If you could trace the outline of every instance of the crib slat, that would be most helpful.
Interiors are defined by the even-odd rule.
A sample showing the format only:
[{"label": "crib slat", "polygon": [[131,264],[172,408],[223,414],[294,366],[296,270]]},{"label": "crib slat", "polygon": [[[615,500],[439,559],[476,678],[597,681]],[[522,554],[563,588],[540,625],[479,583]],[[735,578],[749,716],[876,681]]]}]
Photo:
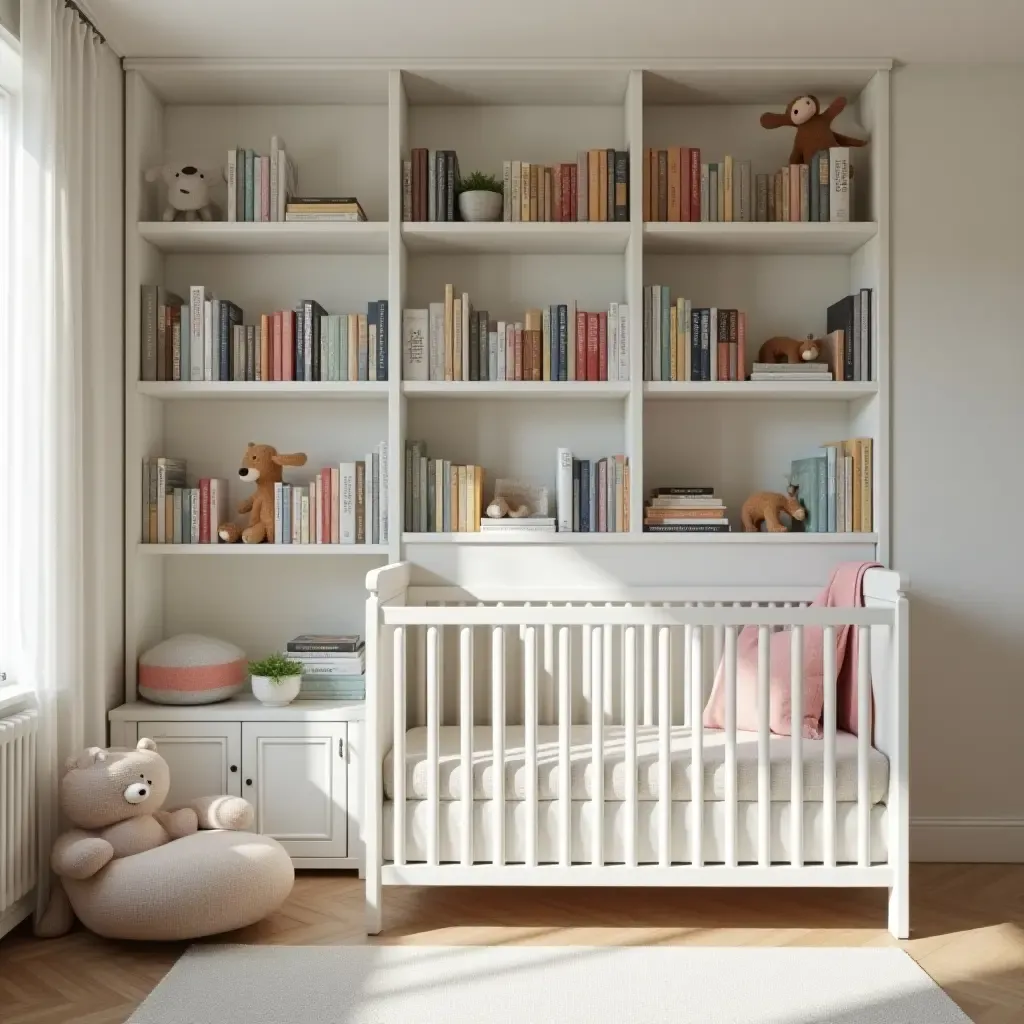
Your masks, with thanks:
[{"label": "crib slat", "polygon": [[495,626],[492,630],[491,643],[492,665],[491,669],[492,683],[492,799],[493,821],[492,826],[494,837],[492,863],[497,866],[504,865],[505,803],[505,686],[504,673],[505,667],[504,628]]},{"label": "crib slat", "polygon": [[770,717],[770,641],[771,633],[768,627],[761,625],[758,629],[758,676],[757,689],[758,727],[758,863],[762,868],[770,865],[770,789],[771,769],[769,739]]},{"label": "crib slat", "polygon": [[460,763],[462,779],[462,796],[461,863],[467,866],[473,864],[473,814],[474,790],[473,729],[474,720],[473,697],[473,635],[471,627],[461,627],[460,632],[460,706],[459,710],[460,724]]},{"label": "crib slat", "polygon": [[[613,659],[614,627],[605,626],[602,628],[603,646],[602,664],[603,668],[602,687],[604,715],[604,720],[607,725],[615,722],[615,700],[613,680]],[[613,607],[612,602],[606,602],[605,608]]]},{"label": "crib slat", "polygon": [[428,864],[436,866],[439,862],[439,754],[439,648],[438,627],[430,625],[427,629],[426,645],[427,673],[427,744],[428,800],[428,833],[427,838]]},{"label": "crib slat", "polygon": [[[654,721],[654,709],[655,705],[654,690],[654,630],[652,625],[644,625],[643,630],[643,724],[650,727]],[[649,601],[644,607],[650,607]]]},{"label": "crib slat", "polygon": [[691,667],[691,734],[692,738],[691,761],[691,819],[690,824],[691,846],[691,865],[696,868],[702,866],[703,850],[703,721],[703,685],[702,681],[703,667],[703,629],[695,628],[692,634],[692,649],[688,651]]},{"label": "crib slat", "polygon": [[836,783],[836,650],[834,626],[825,626],[823,633],[823,718],[824,740],[823,785],[823,862],[826,867],[835,867]]},{"label": "crib slat", "polygon": [[531,868],[537,865],[538,768],[537,761],[538,750],[537,733],[537,676],[536,627],[529,625],[526,629],[524,660],[525,718],[525,760],[524,764],[526,807],[526,865]]},{"label": "crib slat", "polygon": [[[581,683],[584,717],[583,721],[593,722],[594,712],[593,694],[591,685],[592,679],[591,659],[593,626],[583,626],[581,650],[582,654]],[[589,601],[585,607],[591,607]]]},{"label": "crib slat", "polygon": [[803,710],[803,626],[793,626],[791,634],[791,764],[790,825],[791,865],[799,868],[803,863],[803,768],[802,745]]},{"label": "crib slat", "polygon": [[591,727],[592,804],[593,810],[591,863],[596,866],[602,866],[604,862],[604,783],[603,710],[602,627],[595,627],[592,632],[591,645],[591,692],[593,713]]},{"label": "crib slat", "polygon": [[869,766],[871,727],[870,652],[870,628],[857,627],[856,632],[858,647],[857,691],[858,713],[857,759],[858,777],[857,795],[858,809],[858,862],[860,866],[868,866],[870,862],[870,814],[871,808]]},{"label": "crib slat", "polygon": [[635,867],[637,863],[637,811],[638,789],[637,769],[636,658],[636,627],[626,627],[624,638],[624,656],[625,662],[623,711],[625,722],[626,815],[625,850],[625,862],[628,867]]},{"label": "crib slat", "polygon": [[725,847],[725,861],[727,866],[735,867],[737,863],[737,817],[738,813],[737,774],[737,745],[736,728],[737,706],[737,642],[736,627],[729,626],[725,628],[724,646],[726,694],[725,715],[726,741],[725,783],[726,794]]},{"label": "crib slat", "polygon": [[659,704],[658,717],[659,739],[659,815],[660,819],[659,838],[659,865],[666,868],[671,862],[671,751],[670,747],[672,703],[670,684],[670,632],[667,626],[658,629],[658,692]]},{"label": "crib slat", "polygon": [[559,632],[558,675],[559,708],[558,713],[559,741],[558,783],[560,824],[559,831],[559,864],[567,867],[571,861],[571,778],[570,741],[571,715],[571,691],[570,635],[568,627],[560,627]]},{"label": "crib slat", "polygon": [[[538,706],[539,722],[546,724],[553,724],[555,720],[556,699],[554,668],[554,626],[546,624],[543,628],[543,661]],[[552,608],[553,604],[548,601],[548,607]]]},{"label": "crib slat", "polygon": [[404,865],[406,856],[406,741],[407,719],[406,697],[407,689],[406,654],[406,642],[405,627],[394,627],[393,648],[394,671],[393,722],[393,858],[395,865]]}]

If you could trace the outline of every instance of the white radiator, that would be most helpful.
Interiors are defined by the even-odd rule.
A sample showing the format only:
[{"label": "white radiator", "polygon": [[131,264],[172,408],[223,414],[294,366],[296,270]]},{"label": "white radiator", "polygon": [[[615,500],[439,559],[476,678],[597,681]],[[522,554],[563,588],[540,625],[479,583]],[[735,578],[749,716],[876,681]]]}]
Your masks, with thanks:
[{"label": "white radiator", "polygon": [[37,711],[33,709],[14,713],[0,720],[0,937],[29,915],[37,874],[36,736],[38,723]]}]

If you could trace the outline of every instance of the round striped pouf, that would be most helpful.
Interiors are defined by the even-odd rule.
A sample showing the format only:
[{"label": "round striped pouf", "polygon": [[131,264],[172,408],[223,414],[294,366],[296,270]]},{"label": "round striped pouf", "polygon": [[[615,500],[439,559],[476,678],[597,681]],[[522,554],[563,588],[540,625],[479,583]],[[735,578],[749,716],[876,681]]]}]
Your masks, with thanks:
[{"label": "round striped pouf", "polygon": [[138,692],[144,699],[161,704],[194,705],[216,702],[230,698],[244,685],[247,677],[247,662],[244,652],[237,646],[222,640],[199,635],[183,634],[165,640],[145,652],[139,659]]}]

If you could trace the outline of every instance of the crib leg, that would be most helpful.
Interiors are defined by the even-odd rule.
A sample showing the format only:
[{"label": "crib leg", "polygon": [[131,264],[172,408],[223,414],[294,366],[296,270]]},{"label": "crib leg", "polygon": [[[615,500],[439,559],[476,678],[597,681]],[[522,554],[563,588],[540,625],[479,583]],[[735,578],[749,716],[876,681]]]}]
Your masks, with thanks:
[{"label": "crib leg", "polygon": [[895,938],[903,940],[909,939],[910,935],[909,916],[909,884],[905,876],[889,889],[888,918],[888,929]]},{"label": "crib leg", "polygon": [[365,891],[366,928],[367,935],[377,935],[382,931],[383,923],[382,889],[379,865],[368,864],[366,866]]}]

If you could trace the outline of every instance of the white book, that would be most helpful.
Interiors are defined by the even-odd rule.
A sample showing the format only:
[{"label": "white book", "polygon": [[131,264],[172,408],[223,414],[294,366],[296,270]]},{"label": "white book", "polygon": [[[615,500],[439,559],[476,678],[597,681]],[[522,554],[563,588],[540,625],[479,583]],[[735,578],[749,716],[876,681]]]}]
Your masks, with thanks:
[{"label": "white book", "polygon": [[428,150],[428,221],[433,222],[438,220],[438,216],[436,196],[437,188],[436,159],[436,151]]},{"label": "white book", "polygon": [[471,380],[470,367],[470,319],[472,315],[472,308],[468,293],[464,292],[462,296],[461,315],[462,324],[461,329],[461,352],[462,358],[461,381],[467,381]]},{"label": "white book", "polygon": [[667,517],[658,519],[656,524],[665,526],[686,525],[728,525],[728,518],[711,518],[678,516],[680,517]]},{"label": "white book", "polygon": [[511,219],[511,172],[512,162],[507,160],[503,162],[503,221],[508,223]]},{"label": "white book", "polygon": [[619,324],[617,333],[619,362],[618,381],[628,381],[630,377],[629,315],[629,305],[620,303],[618,307]]},{"label": "white book", "polygon": [[339,541],[343,544],[354,544],[356,539],[356,471],[354,461],[339,464]]},{"label": "white book", "polygon": [[281,221],[279,203],[279,185],[280,177],[279,168],[280,154],[283,148],[280,138],[274,134],[271,138],[270,149],[270,177],[269,188],[270,210],[270,221]]},{"label": "white book", "polygon": [[498,373],[498,333],[496,330],[488,332],[488,381],[494,381],[499,380]]},{"label": "white book", "polygon": [[558,531],[563,532],[571,532],[573,525],[573,493],[572,452],[567,448],[558,448],[557,453],[556,494],[556,507],[558,523]]},{"label": "white book", "polygon": [[293,194],[295,189],[295,181],[294,172],[285,151],[282,147],[278,152],[278,201],[277,208],[279,221],[285,221],[286,208],[289,194]]},{"label": "white book", "polygon": [[612,302],[610,306],[607,321],[607,343],[608,347],[607,360],[607,381],[618,381],[619,367],[619,357],[618,342],[619,322],[618,303]]},{"label": "white book", "polygon": [[429,323],[428,379],[432,381],[443,381],[445,370],[445,345],[444,330],[445,310],[443,302],[430,303],[428,311]]},{"label": "white book", "polygon": [[190,529],[191,535],[191,543],[196,544],[200,543],[200,493],[199,488],[190,488],[190,499],[191,525]]},{"label": "white book", "polygon": [[496,373],[494,379],[498,381],[506,381],[506,323],[500,320],[497,325],[496,340]]},{"label": "white book", "polygon": [[255,154],[253,161],[253,222],[262,222],[262,162],[259,154]]},{"label": "white book", "polygon": [[652,381],[658,381],[662,380],[661,371],[662,364],[661,355],[661,300],[662,290],[660,286],[654,284],[651,288],[651,325],[652,331],[651,360]]},{"label": "white book", "polygon": [[403,356],[403,379],[409,381],[429,381],[429,358],[428,353],[429,313],[428,309],[404,309],[403,314],[402,352]]},{"label": "white book", "polygon": [[374,508],[373,487],[373,454],[369,453],[364,456],[364,543],[368,545],[373,543]]},{"label": "white book", "polygon": [[521,219],[521,200],[520,196],[521,180],[521,161],[512,161],[510,172],[511,176],[510,221],[518,223]]},{"label": "white book", "polygon": [[360,676],[365,673],[365,662],[357,661],[339,661],[303,662],[303,676],[331,676],[335,677]]},{"label": "white book", "polygon": [[226,173],[227,189],[227,220],[234,223],[237,219],[237,180],[236,165],[237,153],[236,149],[229,149],[228,153]]},{"label": "white book", "polygon": [[216,318],[214,318],[215,300],[211,299],[204,299],[203,353],[203,380],[208,381],[214,380],[213,371],[213,343],[216,331],[216,327],[219,323],[219,302],[217,303]]},{"label": "white book", "polygon": [[683,302],[684,334],[684,370],[682,379],[689,382],[692,378],[692,300],[686,299]]},{"label": "white book", "polygon": [[851,214],[850,197],[850,156],[848,147],[831,147],[829,151],[829,177],[830,185],[829,208],[829,218],[831,222],[849,222]]},{"label": "white book", "polygon": [[283,507],[284,495],[284,485],[280,482],[276,482],[274,486],[274,540],[275,544],[279,544],[283,543],[283,534],[284,511]]},{"label": "white book", "polygon": [[204,302],[207,294],[203,285],[190,286],[189,294],[190,302],[189,349],[190,353],[189,380],[194,381],[204,381]]},{"label": "white book", "polygon": [[378,489],[379,507],[378,517],[379,521],[379,541],[383,544],[388,543],[389,525],[389,512],[388,508],[389,496],[389,467],[387,442],[381,441],[378,446],[379,460],[379,485]]},{"label": "white book", "polygon": [[718,312],[717,308],[711,308],[709,312],[710,330],[710,339],[709,354],[710,368],[709,377],[712,382],[717,381],[718,377]]},{"label": "white book", "polygon": [[172,533],[171,542],[175,544],[182,544],[182,500],[183,488],[174,488],[172,502]]},{"label": "white book", "polygon": [[300,544],[307,545],[311,543],[310,536],[310,494],[308,488],[302,488],[300,496],[300,520],[301,524],[300,535]]}]

